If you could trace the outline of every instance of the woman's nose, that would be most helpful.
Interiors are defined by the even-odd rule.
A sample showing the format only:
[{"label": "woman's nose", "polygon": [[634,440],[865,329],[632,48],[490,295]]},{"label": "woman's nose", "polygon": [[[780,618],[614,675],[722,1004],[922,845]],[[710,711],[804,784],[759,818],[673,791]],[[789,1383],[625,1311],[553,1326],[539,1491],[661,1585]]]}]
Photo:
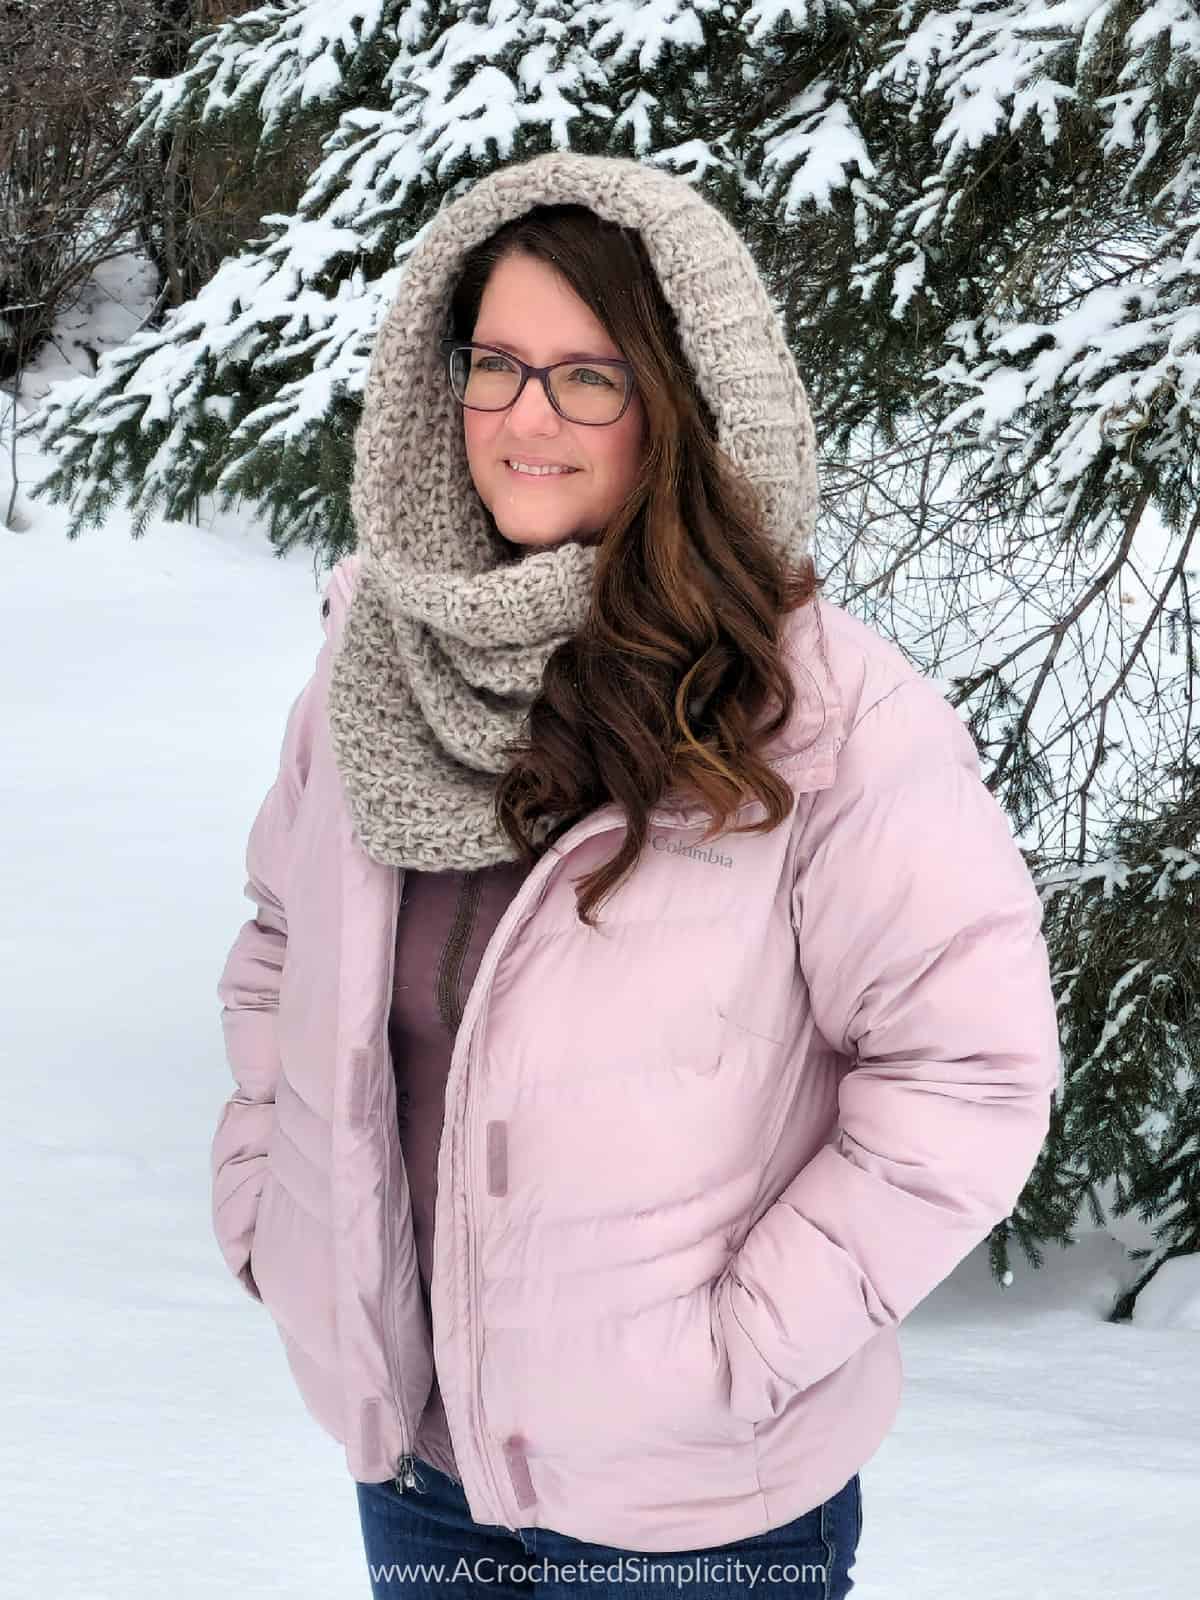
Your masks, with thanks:
[{"label": "woman's nose", "polygon": [[526,383],[523,391],[510,409],[510,420],[515,418],[527,425],[542,423],[541,432],[547,428],[556,432],[561,420],[551,403],[543,385],[538,379],[531,377]]}]

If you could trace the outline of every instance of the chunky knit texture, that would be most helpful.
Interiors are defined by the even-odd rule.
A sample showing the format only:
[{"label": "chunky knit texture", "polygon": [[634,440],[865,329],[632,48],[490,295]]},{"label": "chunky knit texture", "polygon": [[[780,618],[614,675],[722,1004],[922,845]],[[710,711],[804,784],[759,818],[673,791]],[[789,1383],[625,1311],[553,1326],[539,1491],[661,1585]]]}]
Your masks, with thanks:
[{"label": "chunky knit texture", "polygon": [[467,253],[506,222],[539,204],[576,203],[641,234],[665,297],[676,314],[682,348],[717,423],[719,443],[762,495],[769,534],[793,560],[809,552],[819,499],[815,436],[806,394],[763,281],[746,247],[725,217],[684,178],[630,159],[554,151],[494,171],[441,209],[414,242],[373,349],[357,433],[351,498],[361,566],[330,682],[328,708],[331,737],[356,831],[367,854],[380,863],[419,868],[482,867],[518,855],[494,821],[495,781],[509,763],[506,747],[527,736],[526,716],[551,652],[583,624],[589,603],[598,547],[573,539],[527,552],[501,539],[470,478],[460,408],[450,391],[437,341],[448,329],[449,304]]}]

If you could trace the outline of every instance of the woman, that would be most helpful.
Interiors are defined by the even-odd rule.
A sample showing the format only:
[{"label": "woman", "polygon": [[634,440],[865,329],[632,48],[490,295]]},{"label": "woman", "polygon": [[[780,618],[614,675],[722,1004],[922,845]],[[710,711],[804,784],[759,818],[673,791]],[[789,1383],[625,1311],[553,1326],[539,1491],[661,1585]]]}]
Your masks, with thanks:
[{"label": "woman", "polygon": [[[1043,1143],[1059,1063],[1038,895],[957,713],[883,638],[819,595],[808,552],[818,501],[813,421],[765,288],[736,232],[684,179],[626,160],[557,152],[498,170],[446,205],[416,239],[372,355],[351,489],[359,552],[336,565],[323,606],[326,642],[287,722],[279,773],[249,834],[247,891],[257,906],[232,948],[218,989],[235,1090],[213,1142],[214,1226],[230,1269],[273,1316],[305,1404],[347,1453],[376,1594],[429,1594],[473,1582],[525,1593],[573,1584],[570,1563],[650,1553],[638,1593],[677,1591],[682,1573],[729,1594],[784,1580],[799,1594],[844,1597],[862,1520],[858,1471],[892,1425],[902,1380],[896,1325],[1011,1210]],[[444,1573],[402,1577],[388,1563],[441,1563]]]}]

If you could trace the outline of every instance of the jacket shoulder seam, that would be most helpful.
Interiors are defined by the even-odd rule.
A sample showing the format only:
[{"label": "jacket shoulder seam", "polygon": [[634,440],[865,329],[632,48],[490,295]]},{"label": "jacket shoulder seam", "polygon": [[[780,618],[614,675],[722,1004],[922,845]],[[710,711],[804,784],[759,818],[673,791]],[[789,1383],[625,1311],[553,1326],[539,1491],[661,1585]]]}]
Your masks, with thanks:
[{"label": "jacket shoulder seam", "polygon": [[[928,765],[931,761],[939,766],[956,767],[981,780],[979,757],[972,736],[955,708],[929,678],[914,672],[911,677],[903,678],[882,693],[857,717],[842,746],[842,754],[865,723],[900,691],[920,685],[936,696],[937,704],[926,707],[926,716],[913,723],[917,736],[909,753]],[[901,776],[900,782],[908,780],[909,772]],[[861,739],[854,749],[856,755],[862,743]],[[922,708],[918,706],[913,712],[916,716]]]},{"label": "jacket shoulder seam", "polygon": [[881,693],[866,709],[861,711],[848,731],[846,737],[846,744],[851,739],[870,715],[874,712],[887,700],[899,691],[909,686],[915,682],[927,681],[914,674],[914,676],[902,679]]}]

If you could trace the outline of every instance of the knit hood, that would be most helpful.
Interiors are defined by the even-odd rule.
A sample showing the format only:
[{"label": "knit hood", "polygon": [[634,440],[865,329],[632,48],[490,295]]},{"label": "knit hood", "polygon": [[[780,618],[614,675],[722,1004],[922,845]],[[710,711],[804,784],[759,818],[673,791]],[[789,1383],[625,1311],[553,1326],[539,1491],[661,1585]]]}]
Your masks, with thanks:
[{"label": "knit hood", "polygon": [[448,330],[450,301],[469,252],[503,225],[539,204],[575,203],[640,234],[664,295],[677,317],[680,344],[717,424],[718,443],[760,491],[768,534],[794,563],[809,553],[819,500],[815,434],[806,394],[763,281],[734,227],[685,179],[630,159],[556,151],[496,170],[442,208],[413,241],[373,349],[356,436],[351,501],[362,565],[330,679],[328,710],[332,742],[356,831],[367,854],[381,863],[419,868],[480,867],[517,857],[493,818],[495,780],[510,762],[504,747],[527,735],[526,715],[551,652],[583,624],[589,604],[598,546],[573,540],[517,554],[497,533],[469,475],[461,409],[449,389],[439,340]]}]

